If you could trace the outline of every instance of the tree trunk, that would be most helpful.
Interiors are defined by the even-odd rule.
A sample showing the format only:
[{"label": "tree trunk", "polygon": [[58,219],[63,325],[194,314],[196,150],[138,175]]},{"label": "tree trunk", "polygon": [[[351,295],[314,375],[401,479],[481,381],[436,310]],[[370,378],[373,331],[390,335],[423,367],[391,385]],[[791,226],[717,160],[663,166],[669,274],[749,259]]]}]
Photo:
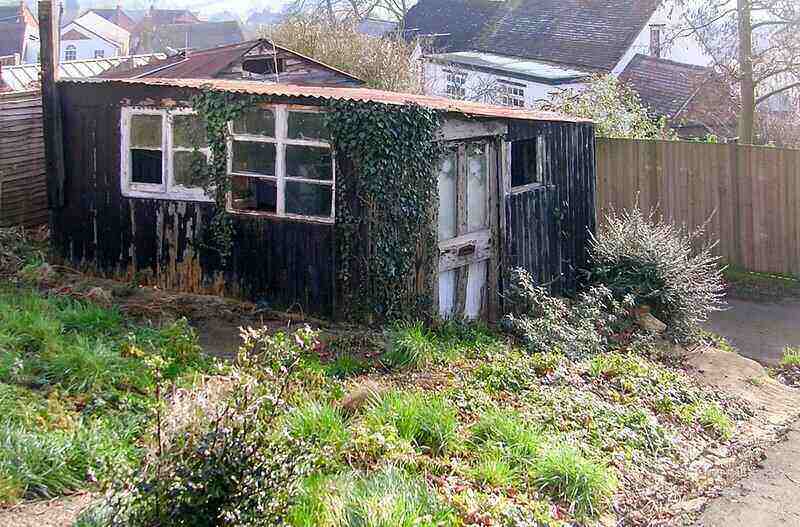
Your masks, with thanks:
[{"label": "tree trunk", "polygon": [[752,39],[751,0],[737,0],[738,21],[739,29],[739,57],[741,104],[738,127],[739,144],[752,144],[754,139],[755,89],[752,56]]}]

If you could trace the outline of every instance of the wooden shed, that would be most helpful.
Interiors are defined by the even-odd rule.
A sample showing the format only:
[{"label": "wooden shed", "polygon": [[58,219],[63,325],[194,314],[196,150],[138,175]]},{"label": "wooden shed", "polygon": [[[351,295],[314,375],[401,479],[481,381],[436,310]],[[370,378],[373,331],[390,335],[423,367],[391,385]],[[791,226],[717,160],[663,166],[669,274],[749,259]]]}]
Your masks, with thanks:
[{"label": "wooden shed", "polygon": [[[65,177],[63,186],[64,204],[51,212],[53,250],[72,266],[107,276],[134,278],[174,290],[231,295],[328,315],[337,312],[336,245],[336,187],[342,178],[358,177],[358,171],[339,170],[337,159],[347,152],[332,152],[320,118],[330,100],[368,101],[390,105],[417,105],[441,111],[444,116],[440,139],[448,144],[439,174],[439,211],[434,215],[439,239],[438,287],[434,300],[442,317],[493,318],[501,311],[503,283],[509,269],[524,266],[541,282],[570,289],[576,282],[578,269],[585,264],[588,233],[595,228],[595,186],[594,131],[592,123],[555,114],[512,109],[432,97],[345,87],[302,86],[217,79],[139,79],[57,82],[62,108]],[[228,171],[232,188],[226,205],[235,225],[231,257],[224,263],[200,247],[201,232],[217,205],[185,175],[188,159],[193,154],[182,138],[195,115],[190,105],[193,96],[205,90],[234,93],[241,97],[258,96],[260,103],[239,122],[231,123],[228,144]]]}]

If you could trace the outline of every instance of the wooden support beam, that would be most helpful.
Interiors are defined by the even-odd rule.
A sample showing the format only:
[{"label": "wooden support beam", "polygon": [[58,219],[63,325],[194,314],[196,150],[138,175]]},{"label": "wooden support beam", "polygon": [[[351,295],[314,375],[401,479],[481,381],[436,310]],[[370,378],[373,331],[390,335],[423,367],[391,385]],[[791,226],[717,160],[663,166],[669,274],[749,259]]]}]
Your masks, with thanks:
[{"label": "wooden support beam", "polygon": [[40,0],[38,4],[38,10],[40,37],[41,87],[43,110],[43,122],[46,163],[46,169],[48,200],[48,205],[51,210],[63,207],[64,203],[64,187],[65,177],[63,135],[62,117],[59,93],[56,83],[58,76],[58,67],[60,54],[59,37],[59,30],[60,8],[53,5],[52,0]]}]

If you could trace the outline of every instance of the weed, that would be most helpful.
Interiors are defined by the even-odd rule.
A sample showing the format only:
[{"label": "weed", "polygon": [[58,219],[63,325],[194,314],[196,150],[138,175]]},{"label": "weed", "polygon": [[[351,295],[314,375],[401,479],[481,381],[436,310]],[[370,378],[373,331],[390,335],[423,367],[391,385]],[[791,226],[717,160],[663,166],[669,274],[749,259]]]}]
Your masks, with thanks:
[{"label": "weed", "polygon": [[722,439],[731,439],[735,426],[730,418],[721,408],[717,403],[708,403],[700,407],[695,415],[697,422],[707,431]]},{"label": "weed", "polygon": [[621,377],[641,377],[647,375],[647,368],[638,357],[616,353],[608,353],[595,356],[590,360],[588,368],[588,374],[594,378],[602,377],[606,379],[615,379]]},{"label": "weed", "polygon": [[532,483],[539,490],[568,505],[570,512],[580,517],[596,517],[604,510],[617,487],[616,477],[610,468],[584,457],[576,448],[568,446],[558,446],[546,452],[532,464]]},{"label": "weed", "polygon": [[784,367],[800,367],[800,348],[788,348],[788,347],[784,350],[782,359],[780,365]]},{"label": "weed", "polygon": [[324,370],[330,375],[337,378],[345,378],[355,376],[367,372],[370,367],[368,362],[355,356],[348,354],[339,354],[332,362],[324,366]]},{"label": "weed", "polygon": [[435,454],[445,453],[456,445],[458,421],[455,409],[440,397],[414,392],[391,391],[385,394],[376,402],[372,403],[365,416],[365,420],[372,429],[378,429],[385,425],[392,425],[397,429],[399,437],[410,441],[416,446]]},{"label": "weed", "polygon": [[322,446],[329,446],[339,450],[349,438],[349,434],[340,411],[327,403],[313,402],[293,411],[288,418],[288,427],[291,434],[301,440]]}]

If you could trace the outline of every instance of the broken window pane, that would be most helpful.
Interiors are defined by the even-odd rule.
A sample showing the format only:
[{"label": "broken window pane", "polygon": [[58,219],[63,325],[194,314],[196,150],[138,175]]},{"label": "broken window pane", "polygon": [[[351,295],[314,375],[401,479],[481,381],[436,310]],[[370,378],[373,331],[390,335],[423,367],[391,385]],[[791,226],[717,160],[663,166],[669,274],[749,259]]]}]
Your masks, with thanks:
[{"label": "broken window pane", "polygon": [[291,181],[286,181],[285,192],[285,208],[287,213],[314,216],[330,217],[332,204],[332,188],[326,185],[310,184]]},{"label": "broken window pane", "polygon": [[467,146],[467,222],[468,232],[484,229],[487,225],[487,181],[488,167],[485,146],[481,144]]},{"label": "broken window pane", "polygon": [[457,209],[456,205],[457,189],[457,178],[456,151],[451,151],[442,161],[438,179],[439,201],[438,228],[438,232],[439,242],[457,237]]},{"label": "broken window pane", "polygon": [[239,141],[233,141],[232,168],[234,172],[246,172],[267,175],[275,175],[276,144],[270,143]]},{"label": "broken window pane", "polygon": [[327,140],[329,136],[324,125],[324,117],[322,113],[316,112],[306,112],[290,111],[288,115],[288,136],[290,139],[313,140]]},{"label": "broken window pane", "polygon": [[131,149],[131,180],[133,183],[150,184],[162,184],[162,152],[157,150],[151,150]]},{"label": "broken window pane", "polygon": [[274,114],[271,110],[259,108],[252,108],[245,111],[238,119],[233,122],[233,130],[235,134],[241,134],[258,135],[268,137],[275,137],[275,118]]},{"label": "broken window pane", "polygon": [[199,115],[174,115],[172,121],[173,143],[173,147],[192,148],[203,148],[207,147],[207,139],[205,122]]},{"label": "broken window pane", "polygon": [[162,115],[138,114],[131,115],[131,147],[154,148],[162,148]]},{"label": "broken window pane", "polygon": [[277,206],[277,182],[273,180],[243,176],[231,176],[231,189],[232,209],[236,210],[245,211],[275,213]]},{"label": "broken window pane", "polygon": [[207,165],[207,159],[205,154],[201,152],[189,151],[177,151],[173,153],[174,171],[174,184],[186,187],[202,187],[205,174],[205,169]]},{"label": "broken window pane", "polygon": [[286,155],[286,176],[291,177],[321,180],[332,180],[332,157],[331,150],[327,148],[298,146],[296,145],[286,145],[285,149]]}]

